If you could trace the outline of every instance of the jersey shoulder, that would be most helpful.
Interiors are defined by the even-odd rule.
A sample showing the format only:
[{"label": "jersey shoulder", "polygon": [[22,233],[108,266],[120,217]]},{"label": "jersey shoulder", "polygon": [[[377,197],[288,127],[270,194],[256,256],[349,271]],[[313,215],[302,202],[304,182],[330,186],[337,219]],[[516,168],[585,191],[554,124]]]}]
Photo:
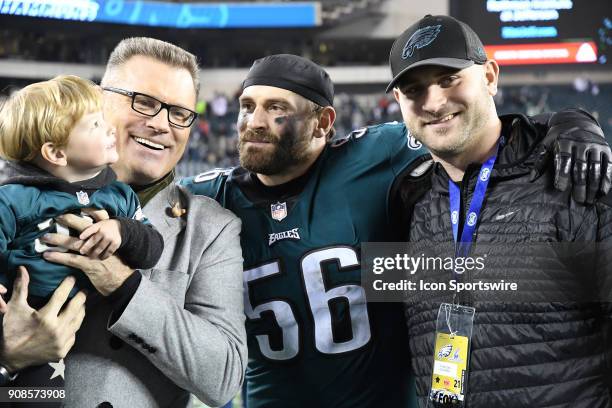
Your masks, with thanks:
[{"label": "jersey shoulder", "polygon": [[368,163],[385,161],[396,162],[409,162],[418,157],[428,153],[420,142],[415,139],[410,133],[404,124],[399,122],[389,122],[381,124],[369,126],[354,130],[345,136],[334,138],[330,143],[332,152],[338,154],[348,154],[353,157],[357,158],[362,157],[367,158]]},{"label": "jersey shoulder", "polygon": [[26,215],[39,202],[43,201],[45,192],[34,186],[29,186],[18,184],[8,184],[0,186],[0,202],[3,206],[13,209],[16,215],[22,214]]},{"label": "jersey shoulder", "polygon": [[233,167],[234,168],[216,168],[199,174],[194,176],[182,178],[178,181],[178,185],[182,186],[195,195],[201,195],[210,197],[218,201],[224,190],[227,181],[232,173],[237,168]]},{"label": "jersey shoulder", "polygon": [[104,197],[95,197],[106,203],[115,203],[116,208],[105,208],[109,211],[113,211],[115,216],[122,216],[135,219],[141,221],[145,221],[147,217],[144,217],[137,193],[127,184],[119,181],[114,181],[104,188],[95,193],[96,194],[102,193]]},{"label": "jersey shoulder", "polygon": [[128,185],[122,182],[118,181],[114,181],[100,190],[97,191],[96,194],[101,193],[115,199],[119,202],[126,203],[133,199],[136,194],[132,188]]},{"label": "jersey shoulder", "polygon": [[406,148],[417,151],[423,149],[422,144],[413,137],[403,123],[395,121],[386,123],[368,126],[353,130],[347,135],[334,138],[331,142],[332,147],[337,148],[344,146],[347,148],[353,146],[359,146],[365,149],[374,149],[379,150],[393,148]]}]

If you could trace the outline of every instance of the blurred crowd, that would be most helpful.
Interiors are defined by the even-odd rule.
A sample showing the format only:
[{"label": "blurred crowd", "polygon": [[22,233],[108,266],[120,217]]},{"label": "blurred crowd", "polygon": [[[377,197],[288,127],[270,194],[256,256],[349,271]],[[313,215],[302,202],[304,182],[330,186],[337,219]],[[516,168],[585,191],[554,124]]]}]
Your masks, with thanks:
[{"label": "blurred crowd", "polygon": [[[197,174],[215,167],[227,168],[238,165],[237,136],[236,120],[238,113],[238,92],[231,95],[216,93],[212,99],[198,102],[196,109],[200,115],[193,126],[190,138],[183,157],[176,170],[180,176]],[[530,115],[572,107],[580,107],[592,113],[600,123],[610,143],[612,144],[612,84],[599,85],[583,78],[577,78],[574,84],[561,86],[514,86],[500,87],[495,99],[499,114],[521,112]],[[401,113],[391,94],[358,94],[338,93],[335,98],[334,104],[337,111],[336,130],[338,135],[346,135],[355,129],[374,124],[401,120]],[[0,90],[0,103],[3,96]]]},{"label": "blurred crowd", "polygon": [[[598,119],[612,145],[612,85],[597,85],[585,79],[578,78],[572,86],[515,86],[501,87],[495,99],[499,114],[520,112],[530,115],[563,109],[569,107],[580,107],[591,113]],[[238,164],[236,119],[238,110],[237,94],[229,96],[218,92],[211,101],[203,101],[198,103],[199,118],[192,130],[192,135],[178,171],[183,174],[194,174],[215,167],[230,167]],[[336,130],[338,135],[345,135],[355,129],[374,124],[402,120],[398,104],[394,100],[391,94],[369,94],[365,95],[341,93],[336,95],[334,104],[337,111]]]}]

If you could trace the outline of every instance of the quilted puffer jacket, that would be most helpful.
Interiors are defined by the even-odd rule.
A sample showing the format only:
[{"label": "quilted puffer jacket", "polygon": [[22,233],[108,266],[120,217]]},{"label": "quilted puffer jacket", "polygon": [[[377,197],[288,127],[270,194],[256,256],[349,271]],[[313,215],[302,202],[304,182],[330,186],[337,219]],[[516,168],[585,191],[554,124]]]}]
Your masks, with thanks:
[{"label": "quilted puffer jacket", "polygon": [[[466,401],[468,408],[562,408],[612,408],[610,359],[612,345],[609,305],[601,302],[522,302],[504,303],[479,299],[478,295],[469,294],[460,301],[476,308]],[[475,243],[490,243],[519,244],[551,242],[612,242],[612,194],[602,198],[594,205],[588,206],[576,204],[568,192],[557,191],[552,186],[552,169],[534,182],[529,183],[529,171],[534,159],[534,146],[545,131],[522,114],[501,117],[508,142],[501,149],[491,176],[475,237]],[[409,242],[449,243],[453,241],[449,210],[448,175],[439,163],[433,163],[426,173],[416,177],[403,175],[398,191],[407,197],[421,190],[422,196],[410,205],[414,207],[410,222]],[[431,386],[435,325],[440,302],[408,299],[405,306],[413,371],[416,376],[419,402],[423,408]],[[461,184],[463,217],[474,192],[480,165],[470,165]],[[542,271],[532,266],[524,270],[522,279],[542,279]],[[602,263],[612,265],[612,250],[602,255]],[[480,277],[475,273],[468,278],[474,280]],[[412,208],[404,208],[404,213],[409,213]]]}]

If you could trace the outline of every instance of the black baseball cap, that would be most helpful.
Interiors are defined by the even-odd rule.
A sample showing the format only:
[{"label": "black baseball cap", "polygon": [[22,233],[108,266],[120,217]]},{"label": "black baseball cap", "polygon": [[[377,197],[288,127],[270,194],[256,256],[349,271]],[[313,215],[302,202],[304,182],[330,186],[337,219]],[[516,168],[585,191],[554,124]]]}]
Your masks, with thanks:
[{"label": "black baseball cap", "polygon": [[242,90],[253,85],[263,85],[272,86],[292,91],[324,107],[333,105],[334,91],[334,86],[328,74],[322,67],[307,59],[299,56],[288,54],[277,54],[258,59],[254,62],[242,84]]},{"label": "black baseball cap", "polygon": [[460,69],[466,68],[474,64],[483,64],[488,60],[483,45],[476,33],[466,24],[452,17],[441,15],[435,16],[427,15],[411,26],[398,37],[392,47],[389,58],[389,62],[393,78],[387,87],[386,92],[390,91],[396,84],[400,77],[409,70],[424,65],[437,65]]}]

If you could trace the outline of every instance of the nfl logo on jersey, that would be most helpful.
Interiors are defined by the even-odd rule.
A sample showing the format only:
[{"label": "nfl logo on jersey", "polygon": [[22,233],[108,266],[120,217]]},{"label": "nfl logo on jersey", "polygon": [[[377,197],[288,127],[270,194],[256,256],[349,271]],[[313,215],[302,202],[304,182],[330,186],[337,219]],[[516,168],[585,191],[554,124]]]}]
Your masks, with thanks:
[{"label": "nfl logo on jersey", "polygon": [[271,204],[271,215],[274,220],[281,221],[287,216],[287,207],[286,202],[282,203],[278,202],[274,204]]},{"label": "nfl logo on jersey", "polygon": [[88,205],[90,201],[87,193],[83,191],[80,191],[76,193],[76,194],[78,202],[83,205]]}]

